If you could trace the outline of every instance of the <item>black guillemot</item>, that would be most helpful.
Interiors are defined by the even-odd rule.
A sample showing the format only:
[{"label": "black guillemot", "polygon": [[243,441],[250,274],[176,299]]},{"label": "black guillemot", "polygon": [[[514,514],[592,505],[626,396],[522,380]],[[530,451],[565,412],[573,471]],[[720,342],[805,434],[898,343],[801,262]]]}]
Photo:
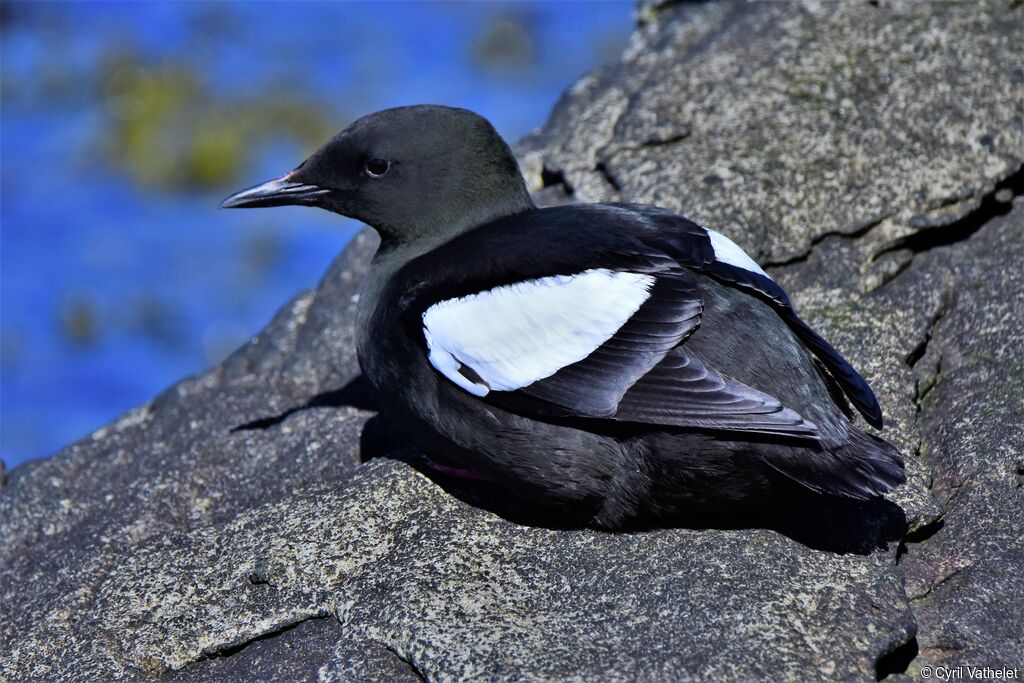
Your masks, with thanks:
[{"label": "black guillemot", "polygon": [[636,204],[582,204],[536,209],[510,148],[485,118],[464,109],[423,105],[386,110],[360,118],[287,175],[230,196],[222,207],[314,206],[363,221],[382,238],[362,291],[357,324],[359,361],[383,408],[432,457],[478,473],[533,504],[578,515],[597,526],[618,527],[639,518],[668,519],[683,514],[724,513],[775,499],[800,486],[820,494],[865,500],[878,497],[904,481],[904,465],[896,447],[853,426],[851,403],[872,427],[882,427],[882,412],[869,385],[829,343],[798,317],[781,287],[728,237],[667,210]]}]

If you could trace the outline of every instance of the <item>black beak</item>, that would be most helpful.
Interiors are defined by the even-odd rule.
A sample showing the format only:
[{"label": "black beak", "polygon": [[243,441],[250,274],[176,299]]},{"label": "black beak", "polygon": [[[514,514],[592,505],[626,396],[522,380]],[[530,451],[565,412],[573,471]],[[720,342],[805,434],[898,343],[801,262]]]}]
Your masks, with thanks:
[{"label": "black beak", "polygon": [[284,176],[238,192],[228,197],[220,203],[220,208],[253,208],[292,205],[302,205],[315,206],[319,204],[319,199],[325,195],[331,193],[330,189],[293,180],[294,171]]}]

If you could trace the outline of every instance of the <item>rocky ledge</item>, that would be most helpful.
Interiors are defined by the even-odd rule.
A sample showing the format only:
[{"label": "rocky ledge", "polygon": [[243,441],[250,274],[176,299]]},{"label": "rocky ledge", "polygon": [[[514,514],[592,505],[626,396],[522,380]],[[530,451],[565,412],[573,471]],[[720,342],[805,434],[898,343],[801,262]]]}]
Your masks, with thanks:
[{"label": "rocky ledge", "polygon": [[1024,666],[1024,275],[1024,16],[1019,2],[890,4],[883,2],[641,5],[637,32],[621,62],[589,74],[567,92],[544,127],[519,145],[524,170],[543,202],[627,200],[662,204],[730,234],[786,285],[802,313],[864,371],[889,415],[888,434],[908,455],[909,482],[883,504],[797,511],[720,528],[701,527],[616,533],[555,528],[488,490],[430,478],[413,467],[412,450],[393,440],[357,375],[351,328],[361,275],[375,246],[371,235],[359,235],[316,288],[287,305],[268,328],[216,369],[182,383],[55,456],[8,472],[0,496],[0,676],[5,680],[155,679],[167,680],[764,679],[916,677],[927,666]]}]

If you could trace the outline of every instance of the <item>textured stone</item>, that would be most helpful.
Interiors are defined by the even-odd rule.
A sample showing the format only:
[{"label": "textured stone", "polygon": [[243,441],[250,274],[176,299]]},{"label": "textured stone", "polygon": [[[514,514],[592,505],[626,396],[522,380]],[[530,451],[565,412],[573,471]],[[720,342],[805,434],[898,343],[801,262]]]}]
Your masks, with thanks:
[{"label": "textured stone", "polygon": [[886,433],[907,455],[909,481],[884,503],[806,508],[806,503],[728,528],[685,528],[614,533],[556,527],[488,486],[429,478],[412,467],[416,450],[395,436],[357,380],[351,328],[360,279],[376,241],[363,232],[312,291],[295,298],[265,331],[215,370],[188,380],[54,457],[9,471],[0,493],[0,680],[136,679],[517,680],[873,679],[933,665],[1024,666],[1020,576],[1024,575],[1024,202],[1024,104],[1021,8],[1007,3],[649,4],[637,10],[642,24],[622,62],[586,76],[565,95],[546,126],[519,146],[524,171],[544,203],[618,198],[667,205],[720,229],[764,259],[806,317],[866,374],[888,415]]},{"label": "textured stone", "polygon": [[[307,490],[337,488],[358,462],[361,428],[370,413],[348,406],[329,407],[333,398],[348,399],[340,389],[356,374],[351,325],[335,324],[353,317],[358,278],[377,242],[370,235],[361,235],[339,259],[315,292],[304,294],[285,307],[269,327],[214,371],[183,381],[160,396],[49,459],[29,463],[10,472],[0,498],[0,639],[4,644],[3,667],[44,679],[57,673],[50,668],[71,642],[93,642],[95,634],[85,629],[86,611],[104,577],[139,545],[183,529],[206,528],[233,519],[239,512]],[[301,411],[282,423],[247,429],[252,422],[277,415],[310,402],[324,405]],[[26,609],[27,585],[37,609]]]},{"label": "textured stone", "polygon": [[[319,668],[329,660],[340,633],[340,626],[336,619],[326,617],[319,619],[308,619],[263,636],[238,648],[223,651],[210,658],[193,663],[180,670],[164,675],[161,680],[185,683],[194,683],[230,681],[234,683],[254,683],[260,681],[316,681]],[[387,680],[400,680],[396,675]]]},{"label": "textured stone", "polygon": [[1024,600],[1020,588],[1024,570],[1024,200],[1017,199],[1011,215],[994,220],[970,240],[922,256],[925,269],[947,267],[959,278],[955,303],[934,326],[925,361],[931,366],[921,390],[922,456],[934,474],[933,489],[944,509],[943,518],[909,542],[901,563],[907,574],[907,591],[919,623],[920,660],[914,670],[924,665],[951,667],[993,662],[1024,669]]},{"label": "textured stone", "polygon": [[[461,501],[403,463],[379,458],[364,466],[345,486],[298,495],[239,514],[229,522],[150,539],[109,563],[77,607],[62,604],[14,641],[13,662],[40,676],[82,670],[114,677],[184,669],[304,619],[336,614],[342,625],[338,651],[350,653],[328,665],[328,680],[364,680],[366,658],[351,656],[352,642],[382,646],[433,679],[590,677],[607,673],[656,678],[692,675],[763,676],[771,672],[792,677],[812,668],[843,677],[873,675],[873,660],[913,629],[891,553],[843,554],[814,550],[769,530],[671,530],[619,535],[587,530],[553,530],[516,524]],[[70,639],[49,640],[69,628]]]},{"label": "textured stone", "polygon": [[982,197],[1019,166],[1024,138],[1024,64],[1018,47],[1024,40],[1024,21],[1009,2],[984,3],[846,2],[787,2],[683,4],[641,11],[650,21],[635,34],[623,61],[583,77],[562,99],[542,132],[524,145],[534,186],[542,186],[541,167],[564,179],[580,201],[603,201],[621,198],[678,209],[695,220],[722,227],[758,259],[774,264],[805,253],[815,240],[832,233],[853,233],[887,216],[885,239],[906,234],[914,217],[921,228],[945,224],[976,208]]}]

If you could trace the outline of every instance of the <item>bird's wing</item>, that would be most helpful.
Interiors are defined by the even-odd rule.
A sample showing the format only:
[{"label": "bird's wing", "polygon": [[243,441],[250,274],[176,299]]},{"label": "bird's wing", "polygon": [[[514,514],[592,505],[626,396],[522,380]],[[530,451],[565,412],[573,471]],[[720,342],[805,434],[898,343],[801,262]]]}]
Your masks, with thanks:
[{"label": "bird's wing", "polygon": [[691,282],[678,278],[661,278],[648,274],[597,268],[573,274],[547,276],[513,283],[434,303],[421,314],[431,365],[468,392],[482,397],[492,392],[526,391],[530,395],[584,415],[611,415],[625,389],[646,373],[698,324],[702,303]]},{"label": "bird's wing", "polygon": [[699,428],[738,431],[751,431],[759,433],[818,438],[817,427],[803,418],[800,414],[784,406],[777,398],[726,376],[707,366],[695,355],[686,351],[684,347],[678,347],[627,391],[619,402],[615,417],[620,421]]},{"label": "bird's wing", "polygon": [[656,273],[596,268],[573,274],[549,276],[520,281],[436,302],[421,314],[430,364],[440,373],[467,392],[527,414],[578,417],[640,423],[816,438],[817,428],[771,396],[716,372],[678,347],[699,325],[703,302],[695,275],[682,268]]},{"label": "bird's wing", "polygon": [[623,209],[632,210],[642,217],[649,225],[650,234],[647,239],[673,257],[727,285],[752,293],[768,303],[812,353],[822,362],[856,408],[873,427],[880,428],[884,425],[881,409],[870,386],[842,355],[798,316],[784,290],[737,245],[721,234],[668,211],[654,207],[637,205],[616,205]]}]

